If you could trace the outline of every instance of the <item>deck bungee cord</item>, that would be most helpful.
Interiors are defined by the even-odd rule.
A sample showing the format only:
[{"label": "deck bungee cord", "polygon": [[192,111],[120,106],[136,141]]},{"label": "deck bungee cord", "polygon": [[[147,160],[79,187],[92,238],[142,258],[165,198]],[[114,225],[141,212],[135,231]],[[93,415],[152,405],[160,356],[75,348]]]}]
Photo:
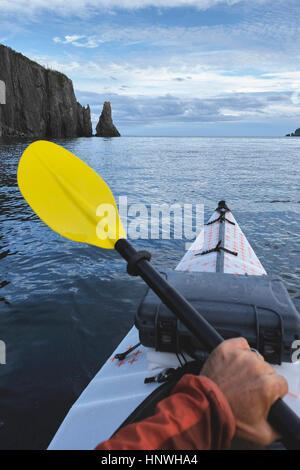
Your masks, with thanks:
[{"label": "deck bungee cord", "polygon": [[[140,276],[170,310],[182,323],[206,348],[209,353],[223,341],[222,336],[191,303],[186,300],[150,263],[150,254],[145,251],[137,252],[126,238],[126,234],[118,214],[118,209],[111,191],[105,182],[86,164],[70,152],[55,144],[39,140],[28,147],[21,158],[18,169],[18,182],[20,190],[29,205],[48,226],[61,235],[71,240],[94,245],[101,248],[114,249],[128,262],[128,274]],[[279,398],[271,408],[268,418],[269,423],[282,435],[286,447],[300,450],[300,421],[298,416]],[[224,272],[225,254],[237,256],[234,251],[223,246],[214,250],[217,255],[217,273]],[[230,210],[218,206],[221,218],[219,222],[220,226],[219,242],[224,243],[225,227],[225,214]],[[114,214],[107,215],[107,207],[114,208]],[[98,235],[105,233],[106,237]],[[115,221],[113,215],[117,216]]]}]

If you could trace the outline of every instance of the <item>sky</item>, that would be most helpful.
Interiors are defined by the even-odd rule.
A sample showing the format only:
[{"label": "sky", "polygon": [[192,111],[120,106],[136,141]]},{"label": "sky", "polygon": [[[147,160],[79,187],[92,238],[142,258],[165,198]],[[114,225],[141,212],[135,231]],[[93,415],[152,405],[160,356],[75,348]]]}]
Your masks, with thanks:
[{"label": "sky", "polygon": [[300,126],[300,0],[49,0],[0,0],[0,42],[44,65],[64,73],[73,80],[76,96],[80,103],[91,107],[93,124],[96,125],[104,101],[111,101],[114,121],[122,135],[159,136],[282,136]]}]

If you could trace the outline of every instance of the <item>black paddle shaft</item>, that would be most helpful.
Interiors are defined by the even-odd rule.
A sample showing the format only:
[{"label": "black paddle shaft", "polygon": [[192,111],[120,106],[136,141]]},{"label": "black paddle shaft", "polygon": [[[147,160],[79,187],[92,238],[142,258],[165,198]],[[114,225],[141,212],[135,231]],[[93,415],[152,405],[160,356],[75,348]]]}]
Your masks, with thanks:
[{"label": "black paddle shaft", "polygon": [[[140,276],[146,283],[158,296],[162,301],[175,315],[197,338],[207,349],[210,352],[218,346],[224,339],[190,303],[177,291],[173,288],[149,262],[145,257],[140,257],[138,252],[134,248],[126,239],[121,239],[115,244],[115,248],[119,253],[127,262],[132,264],[132,260],[137,260],[134,264],[135,274]],[[269,423],[283,436],[284,442],[287,448],[292,449],[300,449],[300,418],[279,398],[271,408],[268,418]]]}]

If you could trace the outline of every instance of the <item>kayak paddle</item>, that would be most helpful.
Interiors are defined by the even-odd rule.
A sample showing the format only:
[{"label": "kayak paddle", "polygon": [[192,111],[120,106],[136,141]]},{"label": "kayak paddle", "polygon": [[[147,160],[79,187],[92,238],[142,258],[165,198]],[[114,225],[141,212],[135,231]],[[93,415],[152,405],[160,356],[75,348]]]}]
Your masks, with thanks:
[{"label": "kayak paddle", "polygon": [[[189,302],[170,285],[150,263],[151,255],[145,251],[137,252],[126,238],[126,234],[119,216],[116,203],[110,189],[100,176],[85,163],[70,152],[56,144],[45,141],[37,141],[29,146],[24,152],[20,160],[18,170],[18,185],[23,196],[33,210],[48,226],[61,235],[73,241],[91,244],[106,249],[116,249],[127,262],[127,270],[129,274],[141,277],[175,315],[206,347],[209,353],[222,342],[223,338]],[[272,406],[268,419],[271,425],[283,436],[287,448],[300,449],[300,418],[279,398]]]}]

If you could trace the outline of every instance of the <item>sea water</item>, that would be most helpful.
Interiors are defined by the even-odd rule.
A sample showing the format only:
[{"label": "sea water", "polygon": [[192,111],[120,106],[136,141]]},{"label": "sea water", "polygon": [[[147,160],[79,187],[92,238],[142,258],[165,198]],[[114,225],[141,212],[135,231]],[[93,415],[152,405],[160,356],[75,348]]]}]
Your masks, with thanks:
[{"label": "sea water", "polygon": [[[18,162],[29,141],[0,140],[0,340],[6,344],[6,364],[0,365],[0,449],[33,449],[46,448],[68,410],[132,325],[137,306],[145,290],[143,281],[127,276],[125,263],[116,253],[68,241],[52,231],[34,214],[22,197],[18,189],[16,175]],[[127,196],[128,204],[142,203],[148,207],[152,204],[204,204],[205,218],[209,217],[220,199],[225,199],[266,270],[281,275],[285,282],[296,306],[300,312],[300,221],[300,138],[229,138],[123,137],[115,139],[87,138],[55,141],[80,157],[104,178],[116,196]],[[159,269],[174,267],[184,254],[186,240],[172,239],[136,240],[135,245],[151,251],[153,264]]]}]

